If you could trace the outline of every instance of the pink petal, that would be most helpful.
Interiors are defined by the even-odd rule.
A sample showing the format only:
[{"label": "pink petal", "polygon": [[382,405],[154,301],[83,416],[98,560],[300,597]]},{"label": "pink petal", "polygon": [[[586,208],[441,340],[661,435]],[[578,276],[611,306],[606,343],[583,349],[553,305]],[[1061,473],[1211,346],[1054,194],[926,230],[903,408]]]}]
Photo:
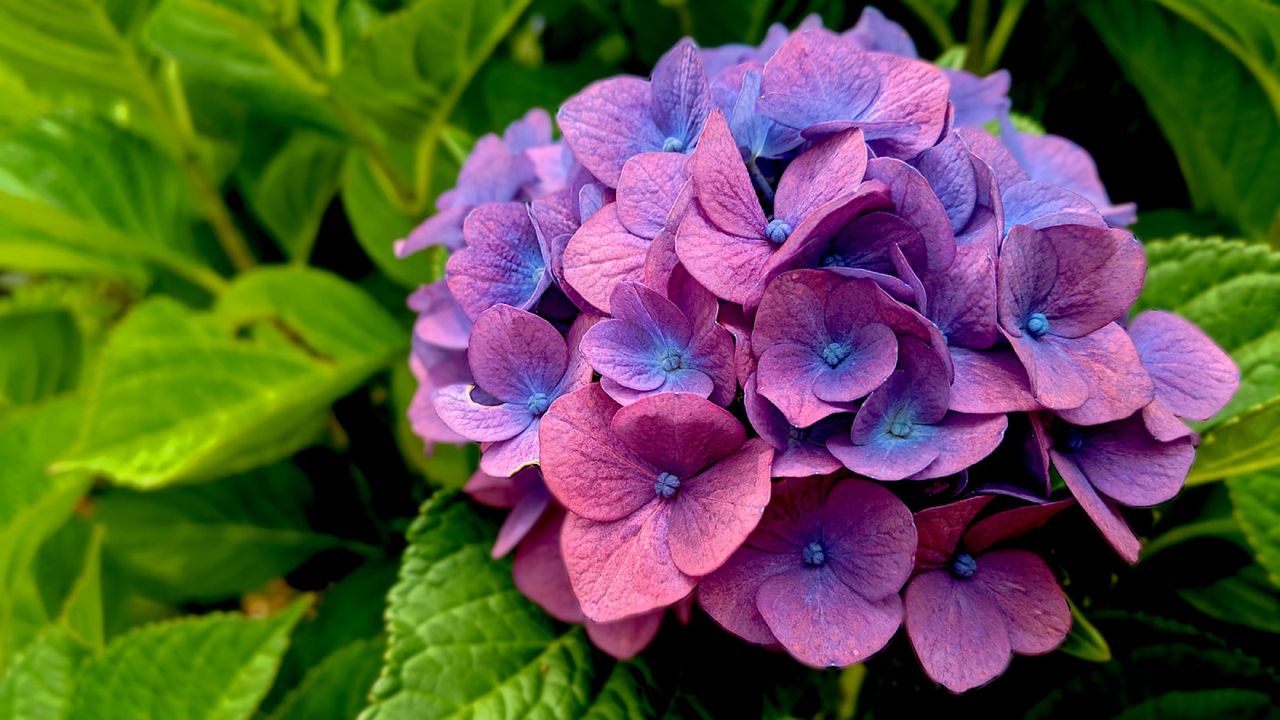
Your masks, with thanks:
[{"label": "pink petal", "polygon": [[649,82],[639,78],[623,76],[611,78],[594,83],[562,105],[556,120],[578,161],[595,176],[612,187],[616,187],[626,161],[637,154],[661,147],[664,139],[654,124],[649,112],[650,94]]},{"label": "pink petal", "polygon": [[651,485],[659,470],[673,474],[683,482],[739,449],[743,443],[746,433],[734,416],[724,409],[702,398],[686,394],[671,393],[651,396],[618,410],[611,423],[612,433],[626,449],[655,469],[650,480]]},{"label": "pink petal", "polygon": [[999,607],[986,591],[974,581],[953,579],[946,571],[930,571],[917,576],[908,586],[905,596],[905,625],[913,647],[927,675],[953,692],[963,692],[987,683],[1004,672],[1010,661],[1012,647],[1007,621]]},{"label": "pink petal", "polygon": [[1053,466],[1057,468],[1068,489],[1108,542],[1125,561],[1131,564],[1136,563],[1139,557],[1140,543],[1113,502],[1099,495],[1073,460],[1054,450],[1050,450]]},{"label": "pink petal", "polygon": [[770,469],[774,450],[757,437],[748,441],[734,454],[718,462],[700,474],[683,481],[671,504],[669,540],[671,557],[682,572],[695,576],[707,575],[723,564],[757,526],[771,495]]},{"label": "pink petal", "polygon": [[655,498],[654,484],[657,471],[625,447],[609,427],[619,406],[594,384],[557,399],[540,421],[541,465],[547,486],[557,500],[574,513],[599,521],[617,520],[633,513]]},{"label": "pink petal", "polygon": [[511,475],[539,462],[539,420],[535,418],[525,429],[512,438],[492,442],[484,450],[480,459],[480,469],[489,474],[498,475]]},{"label": "pink petal", "polygon": [[1126,418],[1150,402],[1154,396],[1154,386],[1131,341],[1118,324],[1112,323],[1086,336],[1062,343],[1064,348],[1068,348],[1077,368],[1090,387],[1089,397],[1080,407],[1060,410],[1056,413],[1069,423],[1080,425],[1094,425]]},{"label": "pink petal", "polygon": [[715,226],[699,208],[691,207],[681,221],[676,236],[676,251],[680,261],[695,279],[720,298],[741,304],[751,297],[757,284],[763,276],[763,268],[777,248],[761,235],[763,228],[751,235],[739,235],[726,232]]},{"label": "pink petal", "polygon": [[1041,527],[1060,512],[1074,504],[1074,500],[1069,499],[1050,503],[1023,506],[1000,512],[984,518],[971,526],[964,534],[963,540],[965,548],[971,552],[981,552],[999,543],[1016,538]]},{"label": "pink petal", "polygon": [[988,352],[973,351],[962,348],[951,348],[951,357],[956,371],[950,394],[950,410],[967,413],[979,413],[1032,412],[1042,408],[1031,392],[1029,379],[1026,371],[1015,355],[1006,349]]},{"label": "pink petal", "polygon": [[617,285],[625,280],[644,281],[643,272],[650,241],[628,232],[620,221],[616,203],[608,204],[588,219],[570,239],[564,251],[563,261],[565,279],[588,303],[608,313],[610,295]]},{"label": "pink petal", "polygon": [[547,508],[550,502],[550,497],[543,486],[535,491],[525,493],[516,504],[503,522],[491,552],[492,557],[499,558],[509,553],[524,539]]},{"label": "pink petal", "polygon": [[698,602],[715,621],[727,630],[750,642],[763,645],[775,644],[777,640],[757,608],[756,598],[760,587],[770,577],[795,567],[793,554],[789,552],[785,554],[765,551],[746,545],[741,548],[719,569],[701,580],[697,592]]},{"label": "pink petal", "polygon": [[823,541],[826,546],[827,561],[837,577],[861,596],[874,599],[897,595],[912,572],[917,535],[911,512],[892,492],[872,482],[851,478],[840,481],[834,486],[821,510]]},{"label": "pink petal", "polygon": [[854,129],[834,135],[819,142],[796,158],[787,168],[778,183],[774,204],[776,217],[783,218],[794,227],[798,226],[808,215],[820,207],[849,193],[851,188],[861,182],[868,162],[868,153],[860,130]]},{"label": "pink petal", "polygon": [[822,400],[814,392],[815,383],[828,368],[823,360],[810,348],[788,343],[770,346],[760,358],[756,375],[759,392],[776,406],[794,427],[807,427],[828,416],[840,412],[852,411],[855,407],[848,403],[833,403]]},{"label": "pink petal", "polygon": [[944,477],[957,473],[973,465],[993,452],[999,445],[1008,426],[1008,421],[1005,415],[971,415],[951,412],[937,427],[938,458],[923,470],[913,475],[911,479],[930,479]]},{"label": "pink petal", "polygon": [[1166,443],[1153,439],[1140,419],[1135,417],[1107,425],[1086,434],[1082,447],[1070,455],[1095,490],[1121,504],[1133,507],[1149,507],[1171,499],[1181,490],[1196,454],[1189,436]]},{"label": "pink petal", "polygon": [[979,556],[977,570],[971,579],[984,588],[1006,617],[1012,652],[1027,655],[1037,655],[1047,653],[1059,647],[1068,635],[1072,624],[1071,615],[1065,596],[1053,573],[1041,558],[1025,550],[999,550]]},{"label": "pink petal", "polygon": [[758,608],[772,632],[785,649],[800,662],[815,667],[843,667],[863,661],[883,648],[894,635],[902,622],[902,603],[896,593],[875,601],[869,601],[845,584],[829,569],[803,567],[768,578],[761,586],[757,598]]},{"label": "pink petal", "polygon": [[691,171],[699,205],[710,224],[726,234],[747,238],[762,237],[767,221],[761,209],[742,158],[722,112],[716,109],[709,117],[691,161]]},{"label": "pink petal", "polygon": [[559,383],[568,366],[568,349],[564,339],[548,321],[534,314],[504,305],[498,305],[486,311],[478,318],[472,331],[468,360],[477,385],[497,399],[511,403],[524,403],[535,392],[549,393]]},{"label": "pink petal", "polygon": [[565,516],[564,510],[556,508],[543,516],[516,549],[513,564],[513,577],[516,587],[526,596],[555,618],[566,623],[582,622],[584,617],[571,585],[560,547],[560,538]]},{"label": "pink petal", "polygon": [[628,160],[621,173],[618,189],[617,212],[622,225],[630,232],[641,237],[654,238],[665,228],[668,216],[679,200],[684,185],[688,180],[687,166],[688,156],[680,153],[666,152],[650,152],[638,155]]},{"label": "pink petal", "polygon": [[598,522],[569,514],[560,541],[572,585],[587,618],[597,622],[610,622],[667,606],[683,598],[695,587],[697,579],[681,572],[673,562],[668,547],[668,506],[655,497],[649,505],[618,521]]},{"label": "pink petal", "polygon": [[1049,334],[1036,339],[1027,334],[1017,337],[1004,333],[1026,372],[1035,401],[1047,408],[1060,410],[1079,407],[1087,401],[1092,391],[1085,376],[1077,366],[1075,359],[1068,346],[1073,341],[1061,339]]},{"label": "pink petal", "polygon": [[978,496],[941,506],[927,508],[915,514],[914,519],[919,539],[916,561],[918,569],[934,569],[950,562],[955,553],[962,537],[974,519],[994,498],[990,496]]},{"label": "pink petal", "polygon": [[1130,323],[1128,331],[1146,369],[1154,382],[1157,397],[1177,416],[1193,420],[1208,420],[1228,403],[1240,385],[1240,372],[1233,360],[1202,331],[1190,322],[1170,313],[1152,310],[1141,313]]},{"label": "pink petal", "polygon": [[664,610],[656,610],[632,617],[606,623],[586,621],[585,625],[587,634],[593,645],[607,654],[619,660],[631,659],[647,647],[657,635],[664,614]]}]

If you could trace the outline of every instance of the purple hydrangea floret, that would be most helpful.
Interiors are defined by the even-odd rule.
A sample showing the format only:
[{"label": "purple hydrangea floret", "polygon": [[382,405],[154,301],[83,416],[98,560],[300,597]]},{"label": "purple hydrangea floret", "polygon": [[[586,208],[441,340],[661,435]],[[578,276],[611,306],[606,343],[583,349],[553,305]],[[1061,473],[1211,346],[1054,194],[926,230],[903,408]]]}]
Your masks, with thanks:
[{"label": "purple hydrangea floret", "polygon": [[563,139],[555,139],[549,113],[533,110],[503,133],[481,138],[434,214],[396,248],[402,255],[437,244],[452,251],[442,278],[428,278],[408,299],[416,318],[409,364],[418,386],[407,413],[427,452],[439,443],[479,443],[480,467],[464,489],[478,502],[507,511],[492,553],[512,556],[515,586],[557,620],[584,624],[590,640],[613,657],[632,658],[658,634],[668,611],[686,623],[696,603],[727,631],[820,668],[864,662],[903,629],[928,678],[960,693],[1000,676],[1015,655],[1042,655],[1060,646],[1072,618],[1057,568],[1019,542],[1063,511],[1087,517],[1123,560],[1136,563],[1142,546],[1128,516],[1177,496],[1193,463],[1200,426],[1232,401],[1241,378],[1234,361],[1193,324],[1161,309],[1133,312],[1147,272],[1143,247],[1128,230],[1135,208],[1112,202],[1087,151],[1064,138],[1014,129],[1007,72],[981,77],[922,61],[905,30],[869,7],[850,30],[837,34],[812,16],[793,31],[774,24],[760,44],[702,48],[686,38],[661,57],[651,76],[602,79],[567,100],[555,115]]}]

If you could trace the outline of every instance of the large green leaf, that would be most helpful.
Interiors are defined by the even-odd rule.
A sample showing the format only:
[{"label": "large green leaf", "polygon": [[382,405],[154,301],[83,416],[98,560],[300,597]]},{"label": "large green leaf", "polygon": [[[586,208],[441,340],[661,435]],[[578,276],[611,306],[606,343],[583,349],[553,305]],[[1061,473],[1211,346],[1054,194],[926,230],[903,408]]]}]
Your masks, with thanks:
[{"label": "large green leaf", "polygon": [[64,631],[57,628],[49,628],[17,656],[9,668],[0,678],[0,717],[9,720],[63,720],[70,699],[76,667],[85,653]]},{"label": "large green leaf", "polygon": [[1280,118],[1280,7],[1265,0],[1159,0],[1162,5],[1200,28],[1233,54],[1251,73],[1267,94],[1276,115]]},{"label": "large green leaf", "polygon": [[341,540],[312,530],[306,513],[313,498],[309,480],[292,465],[281,464],[199,485],[170,487],[155,491],[139,491],[121,488],[109,491],[97,501],[95,519],[109,529],[106,550],[111,562],[151,595],[170,602],[215,600],[241,594],[290,571],[317,552],[343,544]]},{"label": "large green leaf", "polygon": [[264,620],[252,620],[242,616],[216,614],[148,626],[129,633],[113,641],[102,654],[88,662],[77,675],[67,720],[89,720],[142,717],[194,720],[244,720],[250,717],[270,685],[291,630],[306,609],[308,602],[298,602],[277,616]]},{"label": "large green leaf", "polygon": [[605,684],[609,666],[596,659],[580,627],[566,632],[514,588],[509,561],[493,561],[488,555],[496,530],[454,495],[444,493],[429,501],[409,531],[410,545],[404,556],[399,582],[391,591],[386,619],[390,641],[385,666],[372,694],[373,703],[361,716],[362,720],[395,720],[401,718],[516,718],[520,717],[579,718],[590,710],[618,718],[634,716],[614,694],[599,699],[611,709],[596,705],[597,688]]},{"label": "large green leaf", "polygon": [[1256,77],[1233,54],[1210,35],[1153,2],[1113,2],[1109,0],[1090,0],[1083,9],[1130,81],[1140,90],[1151,112],[1175,151],[1196,209],[1212,211],[1234,222],[1248,237],[1280,241],[1280,119]]},{"label": "large green leaf", "polygon": [[382,661],[384,641],[380,638],[356,641],[335,651],[311,669],[300,685],[288,694],[277,708],[267,716],[267,720],[312,720],[316,718],[355,718],[366,704],[368,691],[377,679]]},{"label": "large green leaf", "polygon": [[1280,593],[1267,581],[1265,572],[1259,565],[1250,565],[1239,573],[1222,579],[1204,587],[1186,589],[1179,591],[1179,595],[1190,604],[1211,617],[1226,622],[1241,625],[1263,631],[1280,634]]},{"label": "large green leaf", "polygon": [[100,370],[90,391],[84,435],[59,465],[107,474],[122,484],[151,488],[177,480],[203,480],[256,467],[288,456],[315,438],[323,425],[328,406],[403,353],[408,337],[392,318],[361,291],[331,274],[309,269],[270,269],[244,275],[222,298],[212,314],[195,313],[167,299],[153,299],[135,308],[113,333],[104,350]]},{"label": "large green leaf", "polygon": [[0,410],[11,405],[25,405],[65,391],[75,386],[79,378],[81,355],[81,337],[74,320],[68,312],[61,310],[0,312],[0,336],[6,340],[0,355]]},{"label": "large green leaf", "polygon": [[1148,266],[1147,280],[1136,309],[1158,308],[1174,312],[1197,324],[1233,356],[1243,375],[1240,389],[1225,409],[1210,421],[1196,426],[1207,433],[1192,472],[1192,482],[1217,479],[1235,473],[1259,470],[1280,460],[1280,376],[1274,359],[1280,355],[1280,254],[1259,246],[1233,241],[1183,237],[1147,244]]},{"label": "large green leaf", "polygon": [[1255,549],[1258,562],[1265,568],[1273,584],[1280,589],[1280,468],[1274,467],[1267,471],[1227,479],[1227,483],[1236,509],[1236,516],[1250,543]]},{"label": "large green leaf", "polygon": [[292,135],[257,173],[244,173],[242,182],[250,209],[290,258],[303,262],[315,240],[325,213],[339,186],[345,151],[343,145],[331,138],[315,132],[301,131]]},{"label": "large green leaf", "polygon": [[128,39],[113,23],[101,0],[0,0],[0,59],[22,71],[28,82],[55,93],[91,92],[110,97],[135,97],[142,89],[137,81],[142,72]]},{"label": "large green leaf", "polygon": [[1276,714],[1270,698],[1266,693],[1252,690],[1223,688],[1197,691],[1173,691],[1135,705],[1114,716],[1115,720],[1199,720],[1203,718],[1275,718]]},{"label": "large green leaf", "polygon": [[385,274],[406,288],[413,288],[440,277],[439,268],[433,268],[432,253],[424,252],[402,259],[395,256],[394,241],[406,238],[420,218],[408,215],[389,201],[387,195],[378,185],[368,161],[364,154],[352,153],[348,157],[342,178],[341,200],[357,240],[368,256]]},{"label": "large green leaf", "polygon": [[98,268],[104,273],[139,263],[155,264],[210,286],[221,282],[200,260],[191,230],[191,200],[183,170],[150,141],[104,120],[76,115],[38,120],[0,140],[0,247],[5,250],[3,265],[29,270],[60,269],[64,266]]},{"label": "large green leaf", "polygon": [[0,426],[0,522],[0,669],[11,649],[9,635],[12,629],[9,620],[16,592],[27,586],[24,582],[28,569],[42,542],[64,523],[88,485],[90,479],[82,474],[49,475],[46,468],[74,438],[81,413],[79,403],[73,398],[62,398],[37,408]]},{"label": "large green leaf", "polygon": [[244,94],[257,109],[293,123],[325,128],[338,128],[337,122],[323,100],[329,89],[310,63],[310,55],[315,52],[298,24],[296,3],[292,3],[293,17],[284,16],[282,6],[255,0],[164,0],[150,17],[144,34],[150,43],[179,62],[184,69]]}]

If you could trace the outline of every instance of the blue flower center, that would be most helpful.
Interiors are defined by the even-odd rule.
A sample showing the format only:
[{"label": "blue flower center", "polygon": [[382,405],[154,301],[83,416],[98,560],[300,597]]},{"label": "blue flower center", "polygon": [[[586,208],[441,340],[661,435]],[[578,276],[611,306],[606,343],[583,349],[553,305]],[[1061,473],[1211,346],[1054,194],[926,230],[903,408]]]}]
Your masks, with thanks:
[{"label": "blue flower center", "polygon": [[912,433],[914,425],[910,418],[900,416],[893,420],[889,428],[889,433],[894,436],[900,438],[906,438]]},{"label": "blue flower center", "polygon": [[679,349],[672,348],[664,351],[661,356],[660,365],[662,369],[667,372],[671,372],[681,369],[683,365],[682,355]]},{"label": "blue flower center", "polygon": [[799,442],[807,440],[810,434],[810,430],[807,428],[803,428],[791,426],[788,431],[788,437],[792,440]]},{"label": "blue flower center", "polygon": [[765,233],[770,242],[774,244],[779,245],[786,241],[793,231],[793,228],[783,220],[775,218],[769,222],[765,229]]},{"label": "blue flower center", "polygon": [[802,548],[802,556],[803,562],[807,565],[815,567],[823,565],[826,560],[824,546],[820,543],[816,541],[809,543]]},{"label": "blue flower center", "polygon": [[954,577],[964,579],[970,578],[976,572],[977,566],[977,561],[973,556],[965,552],[961,552],[953,558],[950,568],[950,572]]},{"label": "blue flower center", "polygon": [[833,368],[837,366],[850,355],[851,350],[847,345],[837,342],[832,342],[822,349],[821,354],[822,358],[829,366]]},{"label": "blue flower center", "polygon": [[527,406],[530,412],[536,416],[540,416],[546,412],[551,402],[551,400],[546,393],[538,392],[530,396],[527,402]]},{"label": "blue flower center", "polygon": [[672,136],[668,136],[663,142],[662,149],[665,152],[683,152],[685,148],[685,142],[680,138]]},{"label": "blue flower center", "polygon": [[664,499],[669,499],[675,495],[679,488],[680,484],[680,480],[672,474],[667,472],[662,472],[657,477],[654,486],[655,494]]},{"label": "blue flower center", "polygon": [[1030,315],[1027,320],[1025,326],[1028,333],[1034,338],[1039,338],[1049,332],[1050,324],[1047,318],[1043,313],[1035,312]]}]

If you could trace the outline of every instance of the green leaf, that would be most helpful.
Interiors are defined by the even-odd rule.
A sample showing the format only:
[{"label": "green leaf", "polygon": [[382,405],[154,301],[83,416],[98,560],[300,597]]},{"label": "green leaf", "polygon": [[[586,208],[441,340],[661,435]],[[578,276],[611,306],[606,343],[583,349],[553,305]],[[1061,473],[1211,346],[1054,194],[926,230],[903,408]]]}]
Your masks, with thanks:
[{"label": "green leaf", "polygon": [[1110,662],[1112,655],[1109,645],[1098,629],[1088,620],[1076,604],[1068,597],[1072,618],[1072,627],[1070,633],[1059,650],[1074,657],[1091,662],[1102,663]]},{"label": "green leaf", "polygon": [[395,256],[394,241],[406,238],[421,218],[410,217],[397,208],[379,186],[365,156],[359,153],[350,153],[342,177],[341,200],[357,240],[368,256],[380,270],[403,287],[414,288],[439,277],[440,272],[433,272],[431,253],[424,252],[402,259]]},{"label": "green leaf", "polygon": [[1160,0],[1160,4],[1180,16],[1208,34],[1229,51],[1249,70],[1268,96],[1275,114],[1280,118],[1280,7],[1262,0]]},{"label": "green leaf", "polygon": [[19,654],[4,675],[0,677],[0,718],[16,720],[64,720],[72,690],[75,671],[85,652],[65,631],[57,628],[49,628]]},{"label": "green leaf", "polygon": [[206,285],[217,285],[221,280],[200,261],[191,230],[191,200],[183,170],[150,141],[103,120],[79,116],[40,119],[0,140],[0,247],[6,248],[5,265],[34,271],[70,265],[101,269],[103,273],[141,263],[155,264]]},{"label": "green leaf", "polygon": [[154,487],[177,481],[203,480],[256,467],[284,458],[313,440],[322,428],[328,406],[403,353],[408,335],[372,299],[337,277],[317,270],[276,268],[245,274],[224,296],[212,314],[195,313],[165,298],[153,299],[136,307],[115,331],[104,349],[100,371],[90,392],[84,434],[58,467],[104,473],[124,485]]},{"label": "green leaf", "polygon": [[1214,689],[1193,691],[1174,691],[1164,694],[1132,707],[1115,716],[1115,720],[1199,720],[1203,718],[1276,718],[1276,713],[1269,696],[1263,692],[1241,689]]},{"label": "green leaf", "polygon": [[381,638],[357,641],[337,650],[311,669],[299,686],[289,693],[278,707],[267,716],[268,720],[310,720],[323,717],[342,718],[354,718],[366,704],[368,692],[378,677],[385,643]]},{"label": "green leaf", "polygon": [[120,488],[106,492],[96,503],[95,519],[108,529],[106,552],[112,563],[153,597],[171,602],[217,600],[241,594],[289,572],[318,551],[342,545],[342,540],[312,530],[306,512],[314,500],[309,480],[291,464],[281,464],[199,485],[170,487],[148,492]]},{"label": "green leaf", "polygon": [[363,42],[352,50],[344,70],[335,81],[335,90],[382,126],[394,138],[411,143],[424,136],[429,144],[437,142],[448,118],[471,80],[532,0],[477,0],[457,3],[452,0],[421,0],[371,26]]},{"label": "green leaf", "polygon": [[1221,621],[1241,625],[1270,633],[1280,633],[1280,594],[1267,582],[1265,570],[1260,565],[1250,565],[1237,574],[1217,581],[1205,587],[1180,590],[1179,595],[1190,604],[1202,612]]},{"label": "green leaf", "polygon": [[184,70],[233,89],[247,97],[252,105],[267,114],[295,124],[331,129],[339,127],[327,105],[321,100],[328,92],[327,84],[316,76],[303,53],[315,53],[298,24],[295,5],[293,18],[282,17],[272,3],[247,0],[164,0],[149,18],[144,34],[149,43],[176,60]]},{"label": "green leaf", "polygon": [[105,640],[102,580],[102,559],[103,527],[93,526],[83,556],[80,570],[63,603],[58,619],[59,624],[77,641],[85,647],[95,650],[101,650]]},{"label": "green leaf", "polygon": [[73,317],[64,310],[38,311],[0,312],[0,337],[5,337],[5,346],[0,355],[0,411],[10,405],[26,405],[66,391],[74,387],[79,379],[81,356],[81,337]]},{"label": "green leaf", "polygon": [[1213,212],[1232,221],[1250,238],[1280,241],[1280,121],[1266,93],[1241,61],[1209,35],[1154,3],[1092,0],[1082,8],[1131,83],[1137,87],[1174,150],[1196,209]]},{"label": "green leaf", "polygon": [[265,620],[253,620],[242,616],[216,614],[147,626],[129,633],[113,641],[104,652],[87,663],[78,674],[67,720],[92,720],[129,717],[182,718],[188,720],[244,720],[249,718],[271,684],[290,632],[309,604],[302,600],[276,616]]},{"label": "green leaf", "polygon": [[0,134],[15,126],[19,126],[48,112],[50,105],[49,101],[32,92],[22,77],[12,69],[0,62],[0,97],[4,97],[6,101],[0,108]]},{"label": "green leaf", "polygon": [[1246,536],[1256,552],[1257,561],[1266,569],[1273,584],[1280,589],[1280,468],[1274,467],[1266,471],[1227,479],[1227,485],[1236,508],[1236,515]]},{"label": "green leaf", "polygon": [[292,135],[257,173],[243,173],[241,180],[250,209],[290,258],[301,262],[305,261],[320,229],[325,212],[338,189],[345,152],[343,145],[326,136],[314,132],[300,131]]},{"label": "green leaf", "polygon": [[25,0],[0,0],[0,26],[6,30],[0,34],[0,60],[21,70],[28,82],[40,88],[58,93],[72,91],[93,93],[107,97],[136,97],[141,90],[137,79],[142,73],[128,40],[112,22],[102,2],[95,0],[42,0],[36,3]]},{"label": "green leaf", "polygon": [[[605,683],[605,677],[580,626],[566,632],[515,589],[509,561],[495,561],[488,556],[496,530],[455,495],[443,494],[430,500],[410,529],[399,582],[391,591],[387,613],[389,648],[384,668],[372,694],[373,703],[361,716],[361,720],[395,720],[399,718],[524,717],[579,718],[592,707],[605,714],[592,689]],[[627,714],[616,697],[606,701],[614,716]]]},{"label": "green leaf", "polygon": [[1276,370],[1275,358],[1280,354],[1280,254],[1259,246],[1218,239],[1199,239],[1184,237],[1147,244],[1148,266],[1146,284],[1134,311],[1157,308],[1174,312],[1197,324],[1231,355],[1243,374],[1240,389],[1223,411],[1206,423],[1195,424],[1206,435],[1188,482],[1195,483],[1260,469],[1280,461],[1280,436],[1273,431],[1280,423],[1280,374]]},{"label": "green leaf", "polygon": [[49,475],[46,471],[48,465],[74,438],[80,417],[80,405],[74,398],[63,398],[45,404],[0,427],[0,496],[0,670],[10,650],[9,619],[17,590],[24,585],[23,580],[42,542],[64,523],[89,484],[89,478],[82,474]]}]

